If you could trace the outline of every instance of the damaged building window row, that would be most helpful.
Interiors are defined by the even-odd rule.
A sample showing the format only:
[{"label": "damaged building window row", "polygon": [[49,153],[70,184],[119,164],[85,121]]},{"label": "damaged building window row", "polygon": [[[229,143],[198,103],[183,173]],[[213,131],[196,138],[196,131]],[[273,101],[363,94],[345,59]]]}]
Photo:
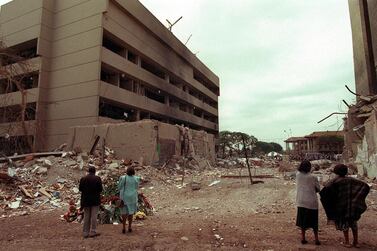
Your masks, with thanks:
[{"label": "damaged building window row", "polygon": [[25,153],[29,153],[31,152],[30,143],[34,145],[34,136],[30,135],[28,136],[12,136],[7,138],[5,137],[0,137],[0,153],[5,155],[8,156],[12,155],[15,153],[23,154]]},{"label": "damaged building window row", "polygon": [[2,49],[1,53],[0,54],[0,66],[4,66],[12,64],[29,59],[36,57],[37,57],[37,45],[38,39],[33,39],[17,45]]},{"label": "damaged building window row", "polygon": [[20,91],[18,85],[25,90],[35,88],[39,87],[38,86],[39,76],[39,72],[31,72],[33,73],[22,74],[24,75],[19,75],[10,79],[6,78],[0,79],[0,94],[4,94],[9,93]]},{"label": "damaged building window row", "polygon": [[[111,101],[101,97],[99,105],[99,116],[103,117],[107,117],[112,119],[125,121],[128,122],[133,122],[145,119],[154,119],[162,122],[174,124],[187,124],[187,122],[182,121],[178,120],[165,116],[156,114],[146,111],[139,110],[125,105],[116,104],[116,102]],[[217,118],[213,116],[208,115],[204,115],[204,112],[198,109],[194,109],[194,115],[200,118],[202,118],[201,116],[208,121],[215,123],[217,122]],[[198,128],[202,129],[202,128],[192,124],[190,124],[190,128]]]},{"label": "damaged building window row", "polygon": [[[139,56],[132,50],[128,49],[130,46],[125,47],[121,45],[120,46],[121,42],[116,42],[117,39],[110,35],[106,30],[104,33],[102,45],[107,49],[117,54],[139,66],[143,69],[151,73],[159,78],[166,80],[171,84],[176,87],[188,93],[192,96],[213,107],[217,109],[217,102],[212,100],[203,93],[190,87],[186,85],[175,76],[167,74],[165,70],[164,70],[156,64]],[[218,95],[218,89],[219,88],[212,84],[211,85],[209,80],[204,80],[205,78],[197,73],[194,73],[194,78],[208,89],[214,93]]]},{"label": "damaged building window row", "polygon": [[218,120],[216,117],[206,113],[201,109],[194,106],[182,100],[180,100],[154,87],[148,85],[140,80],[131,77],[123,73],[119,73],[103,65],[101,72],[101,80],[112,85],[117,86],[128,91],[141,95],[160,103],[165,104],[169,106],[194,115],[201,118],[214,123]]},{"label": "damaged building window row", "polygon": [[[0,110],[0,123],[20,122],[22,121],[23,113],[22,115],[23,108],[21,104],[20,105],[16,105],[1,107]],[[36,103],[34,102],[32,103],[27,103],[25,109],[24,120],[26,121],[35,120],[36,118]]]},{"label": "damaged building window row", "polygon": [[213,84],[212,84],[210,80],[207,79],[204,75],[197,71],[194,71],[193,78],[203,85],[212,92],[217,95],[220,95],[219,89],[220,88]]}]

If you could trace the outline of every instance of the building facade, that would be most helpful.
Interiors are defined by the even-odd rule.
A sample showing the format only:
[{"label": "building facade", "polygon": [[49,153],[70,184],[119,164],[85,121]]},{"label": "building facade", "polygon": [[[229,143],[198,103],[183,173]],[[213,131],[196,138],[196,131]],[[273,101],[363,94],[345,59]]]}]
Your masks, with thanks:
[{"label": "building facade", "polygon": [[[181,124],[197,130],[204,130],[213,134],[218,134],[218,112],[219,78],[210,70],[191,52],[140,3],[136,0],[36,0],[30,1],[14,0],[1,7],[0,18],[0,32],[3,43],[14,53],[24,58],[25,69],[17,74],[22,77],[22,82],[26,92],[27,107],[26,126],[14,126],[10,133],[11,137],[28,137],[32,139],[35,150],[50,150],[65,142],[71,126],[100,124],[105,122],[134,121],[145,119],[153,119],[172,124]],[[0,103],[1,109],[10,110],[22,103],[23,96],[19,90],[14,88],[0,88],[0,99],[8,101]],[[2,118],[0,128],[4,131],[20,122]],[[3,66],[15,66],[20,62],[2,62]],[[5,86],[7,81],[3,77],[0,81],[0,86]]]},{"label": "building facade", "polygon": [[344,160],[357,166],[359,175],[367,176],[371,178],[377,177],[377,114],[376,110],[377,104],[377,80],[376,75],[377,67],[377,1],[371,0],[349,0],[349,7],[352,31],[353,51],[355,79],[356,98],[357,102],[349,108],[344,127],[345,135],[345,143]]}]

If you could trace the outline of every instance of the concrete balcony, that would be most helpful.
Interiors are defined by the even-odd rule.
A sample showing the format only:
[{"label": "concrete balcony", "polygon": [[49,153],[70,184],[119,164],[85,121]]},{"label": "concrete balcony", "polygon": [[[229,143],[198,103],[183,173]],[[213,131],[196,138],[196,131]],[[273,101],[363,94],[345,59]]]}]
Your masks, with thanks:
[{"label": "concrete balcony", "polygon": [[143,111],[146,111],[160,115],[164,117],[171,118],[178,120],[184,121],[213,131],[218,131],[218,124],[205,120],[194,115],[169,106],[165,104],[155,101],[144,96],[139,95],[129,91],[107,83],[101,81],[99,94],[101,98],[102,97],[115,102],[139,109]]},{"label": "concrete balcony", "polygon": [[[117,54],[103,47],[102,48],[102,62],[111,67],[117,70],[125,73],[135,78],[147,83],[152,86],[161,90],[171,95],[187,102],[217,117],[218,115],[218,110],[186,92],[172,85],[166,81],[141,68],[134,64]],[[197,81],[193,79],[192,81],[195,83],[195,87],[198,87],[198,90],[205,94],[209,97],[217,102],[218,98],[217,96],[208,90]]]}]

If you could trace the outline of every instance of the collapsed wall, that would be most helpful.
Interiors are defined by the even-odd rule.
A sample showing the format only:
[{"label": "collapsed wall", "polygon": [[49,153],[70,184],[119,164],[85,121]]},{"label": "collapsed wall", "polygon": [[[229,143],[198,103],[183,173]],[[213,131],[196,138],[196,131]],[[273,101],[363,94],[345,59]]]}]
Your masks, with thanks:
[{"label": "collapsed wall", "polygon": [[68,146],[72,149],[79,147],[84,151],[90,151],[97,137],[100,136],[99,145],[103,144],[103,140],[106,145],[113,149],[118,157],[127,159],[138,160],[142,158],[144,164],[161,164],[170,159],[173,155],[180,156],[184,155],[197,156],[213,161],[215,160],[215,136],[204,131],[198,131],[186,128],[181,126],[168,124],[153,120],[143,120],[136,122],[128,122],[111,124],[111,123],[96,125],[71,127],[68,142]]},{"label": "collapsed wall", "polygon": [[357,165],[359,174],[373,178],[377,177],[377,127],[376,120],[377,98],[377,24],[377,1],[365,0],[349,0],[349,8],[351,21],[353,48],[353,52],[355,79],[355,93],[351,91],[357,98],[357,103],[350,107],[345,125],[346,135],[346,160]]},{"label": "collapsed wall", "polygon": [[365,176],[371,178],[377,177],[377,111],[376,113],[377,103],[375,101],[377,97],[373,97],[370,102],[361,99],[356,105],[351,107],[348,112],[348,116],[345,122],[345,146],[344,157],[347,162],[352,163],[357,166],[359,175]]}]

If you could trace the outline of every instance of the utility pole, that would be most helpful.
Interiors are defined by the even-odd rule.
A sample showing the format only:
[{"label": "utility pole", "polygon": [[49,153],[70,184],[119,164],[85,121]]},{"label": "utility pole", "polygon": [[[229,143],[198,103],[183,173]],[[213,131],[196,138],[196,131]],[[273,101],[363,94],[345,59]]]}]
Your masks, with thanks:
[{"label": "utility pole", "polygon": [[245,140],[244,135],[240,136],[242,137],[243,147],[245,157],[247,166],[248,168],[248,170],[250,181],[251,186],[253,183],[251,172],[251,171],[248,159],[246,144]]}]

